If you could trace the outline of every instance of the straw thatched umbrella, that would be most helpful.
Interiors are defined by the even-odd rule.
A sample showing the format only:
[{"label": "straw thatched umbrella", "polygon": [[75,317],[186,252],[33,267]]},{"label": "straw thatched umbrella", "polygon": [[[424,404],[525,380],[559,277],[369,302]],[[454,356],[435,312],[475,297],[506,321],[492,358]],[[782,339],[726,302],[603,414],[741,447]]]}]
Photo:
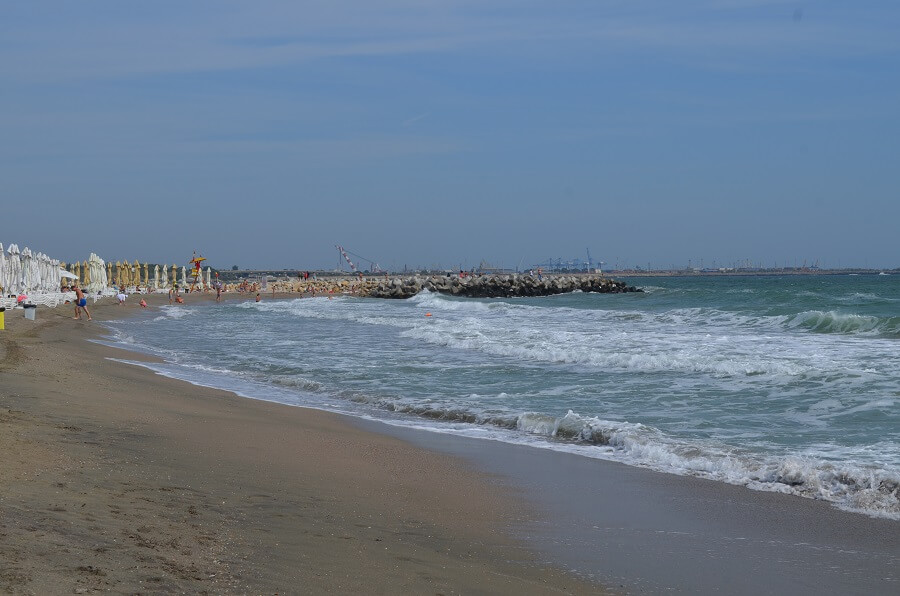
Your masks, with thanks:
[{"label": "straw thatched umbrella", "polygon": [[149,289],[150,284],[148,264],[145,262],[143,265],[143,275],[144,281],[143,285]]},{"label": "straw thatched umbrella", "polygon": [[106,263],[107,273],[107,284],[110,285],[113,283],[113,273],[112,266],[113,268],[112,262],[108,262]]},{"label": "straw thatched umbrella", "polygon": [[76,275],[76,281],[80,282],[82,278],[81,271],[81,263],[76,261],[73,267],[73,268],[72,274]]},{"label": "straw thatched umbrella", "polygon": [[173,287],[178,284],[177,283],[177,264],[173,264],[171,271],[172,279],[172,285]]},{"label": "straw thatched umbrella", "polygon": [[87,261],[82,261],[82,269],[84,278],[84,282],[85,288],[91,284],[91,274],[90,267]]}]

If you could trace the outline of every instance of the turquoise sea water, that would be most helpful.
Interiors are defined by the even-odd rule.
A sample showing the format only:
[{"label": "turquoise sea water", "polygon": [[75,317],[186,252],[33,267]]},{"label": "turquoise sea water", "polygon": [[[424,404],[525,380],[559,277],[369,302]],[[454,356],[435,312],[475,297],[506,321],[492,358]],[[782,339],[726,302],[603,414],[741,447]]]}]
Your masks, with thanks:
[{"label": "turquoise sea water", "polygon": [[656,469],[830,501],[840,507],[882,517],[900,519],[900,276],[790,276],[782,277],[703,277],[630,279],[644,294],[602,295],[581,293],[534,299],[458,299],[425,293],[404,302],[346,297],[269,301],[186,304],[111,323],[113,344],[162,356],[166,363],[149,365],[161,374],[234,391],[249,397],[331,410],[430,430],[532,445]]}]

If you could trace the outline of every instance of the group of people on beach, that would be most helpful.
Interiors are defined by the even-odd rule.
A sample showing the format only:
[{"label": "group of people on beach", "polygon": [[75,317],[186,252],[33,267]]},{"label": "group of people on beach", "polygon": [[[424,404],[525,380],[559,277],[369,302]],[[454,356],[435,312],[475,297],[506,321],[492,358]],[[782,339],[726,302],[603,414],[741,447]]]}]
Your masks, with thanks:
[{"label": "group of people on beach", "polygon": [[173,288],[169,288],[168,295],[169,304],[173,304],[173,302],[177,304],[183,304],[184,301],[180,293],[180,287],[176,284]]},{"label": "group of people on beach", "polygon": [[[86,304],[87,302],[84,292],[77,282],[63,289],[74,291],[76,295],[75,306],[75,319],[82,319],[82,313],[87,315],[88,320],[93,320]],[[234,290],[240,293],[255,294],[255,302],[261,302],[261,295],[259,283],[250,283],[244,279]],[[169,304],[184,304],[185,302],[178,283],[168,289],[168,296]],[[124,285],[118,287],[117,297],[117,305],[124,306],[129,293]],[[227,291],[226,286],[221,281],[217,280],[212,286],[216,293],[216,302],[220,302],[223,292]],[[141,298],[139,304],[143,309],[148,307],[146,300]],[[315,296],[315,288],[309,287],[305,290]],[[271,296],[275,297],[277,288],[273,284]],[[142,293],[140,286],[136,286],[133,293]],[[146,292],[152,294],[153,290],[148,287]],[[304,277],[309,278],[308,272]],[[187,288],[187,292],[192,291]]]}]

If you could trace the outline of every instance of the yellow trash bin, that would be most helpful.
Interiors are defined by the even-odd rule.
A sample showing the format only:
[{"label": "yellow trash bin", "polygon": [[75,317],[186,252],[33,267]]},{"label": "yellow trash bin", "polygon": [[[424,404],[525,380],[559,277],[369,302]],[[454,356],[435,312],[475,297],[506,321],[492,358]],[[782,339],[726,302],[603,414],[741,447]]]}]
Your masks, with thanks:
[{"label": "yellow trash bin", "polygon": [[4,330],[5,328],[5,309],[4,307],[0,307],[0,330]]}]

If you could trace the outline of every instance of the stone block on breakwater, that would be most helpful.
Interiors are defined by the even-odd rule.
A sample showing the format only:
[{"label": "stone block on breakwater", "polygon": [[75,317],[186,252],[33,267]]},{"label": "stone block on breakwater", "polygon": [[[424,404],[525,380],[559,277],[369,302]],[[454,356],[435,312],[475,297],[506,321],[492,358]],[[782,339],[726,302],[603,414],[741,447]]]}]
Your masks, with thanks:
[{"label": "stone block on breakwater", "polygon": [[596,275],[546,275],[541,279],[527,275],[512,274],[508,275],[488,275],[460,277],[456,276],[415,276],[397,277],[374,285],[366,284],[359,293],[370,297],[400,299],[409,298],[424,290],[449,295],[482,298],[546,296],[577,291],[601,293],[621,293],[642,291],[622,282]]}]

